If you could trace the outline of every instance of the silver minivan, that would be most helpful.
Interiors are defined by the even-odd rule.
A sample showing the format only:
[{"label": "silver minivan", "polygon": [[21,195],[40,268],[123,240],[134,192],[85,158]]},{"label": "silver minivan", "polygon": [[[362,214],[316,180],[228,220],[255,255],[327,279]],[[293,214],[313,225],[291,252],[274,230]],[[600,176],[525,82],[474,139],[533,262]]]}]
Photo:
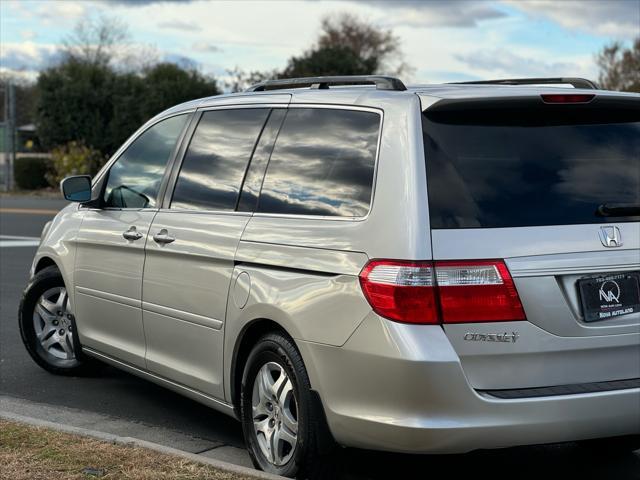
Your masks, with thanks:
[{"label": "silver minivan", "polygon": [[20,327],[25,346],[38,365],[56,374],[77,375],[93,369],[96,359],[155,382],[241,420],[248,449],[256,468],[287,476],[302,476],[320,467],[336,445],[410,453],[459,453],[484,448],[582,440],[613,448],[638,448],[640,425],[640,95],[597,90],[591,82],[573,78],[514,80],[405,87],[398,78],[376,77],[326,77],[264,82],[244,92],[190,101],[159,114],[136,132],[93,179],[81,175],[63,180],[62,191],[71,203],[46,225],[20,309]]}]

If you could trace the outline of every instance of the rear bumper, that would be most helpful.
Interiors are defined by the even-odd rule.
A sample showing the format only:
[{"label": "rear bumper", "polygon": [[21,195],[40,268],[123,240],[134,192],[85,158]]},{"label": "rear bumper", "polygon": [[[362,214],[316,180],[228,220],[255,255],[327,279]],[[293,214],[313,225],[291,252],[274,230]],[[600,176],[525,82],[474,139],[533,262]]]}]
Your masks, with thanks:
[{"label": "rear bumper", "polygon": [[477,449],[578,440],[640,433],[640,388],[581,394],[514,399],[500,399],[479,393],[470,387],[457,356],[441,327],[409,325],[388,322],[371,313],[342,348],[303,342],[298,342],[314,387],[321,395],[329,427],[338,443],[353,447],[412,453],[461,453]]}]

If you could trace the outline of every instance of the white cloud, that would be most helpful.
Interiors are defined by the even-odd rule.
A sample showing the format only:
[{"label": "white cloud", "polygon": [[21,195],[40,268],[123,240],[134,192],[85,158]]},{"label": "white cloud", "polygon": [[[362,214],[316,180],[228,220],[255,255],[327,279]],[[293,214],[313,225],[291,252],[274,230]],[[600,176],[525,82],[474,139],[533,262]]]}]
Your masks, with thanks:
[{"label": "white cloud", "polygon": [[39,70],[18,70],[7,68],[0,66],[0,78],[8,78],[17,83],[31,83],[37,80],[39,74]]},{"label": "white cloud", "polygon": [[20,32],[20,35],[22,39],[27,41],[35,39],[37,35],[33,30],[24,30]]},{"label": "white cloud", "polygon": [[74,21],[82,17],[87,13],[87,9],[85,5],[79,2],[57,1],[55,2],[48,2],[37,7],[33,12],[36,15],[43,19],[48,24],[62,20],[67,20]]},{"label": "white cloud", "polygon": [[385,2],[373,2],[369,4],[374,7],[383,9],[389,25],[401,25],[419,27],[477,27],[480,21],[501,18],[507,15],[499,10],[494,2],[471,0],[430,0],[432,1],[414,2],[401,1]]},{"label": "white cloud", "polygon": [[499,19],[491,28],[465,30],[463,35],[458,28],[421,29],[409,27],[400,27],[394,30],[403,39],[403,48],[407,61],[415,67],[415,74],[411,77],[403,78],[406,82],[435,83],[441,82],[496,78],[557,75],[580,76],[595,79],[597,75],[592,49],[575,53],[576,49],[572,47],[572,53],[564,52],[561,45],[530,42],[526,45],[513,43],[519,32],[523,27],[522,19],[514,18]]},{"label": "white cloud", "polygon": [[205,42],[196,42],[191,45],[191,49],[196,52],[209,53],[219,53],[223,51],[221,48],[213,44]]},{"label": "white cloud", "polygon": [[196,31],[200,31],[203,29],[194,22],[190,21],[178,20],[171,20],[169,21],[165,21],[158,23],[158,27],[165,29],[169,29],[181,31],[188,31],[192,32]]},{"label": "white cloud", "polygon": [[[319,28],[319,18],[336,4],[327,5],[322,2],[217,2],[214,9],[210,2],[194,1],[189,3],[180,4],[160,2],[131,8],[115,5],[111,9],[113,13],[123,17],[125,10],[128,23],[135,26],[136,39],[153,43],[159,48],[195,58],[200,64],[209,64],[213,62],[226,65],[230,68],[240,65],[248,69],[269,69],[283,66],[288,58],[306,49],[314,40]],[[157,25],[175,21],[176,16],[199,27],[169,34],[162,40],[158,34]],[[155,22],[149,23],[148,18],[153,18]]]},{"label": "white cloud", "polygon": [[9,42],[3,43],[0,55],[0,65],[4,68],[16,70],[28,70],[41,69],[47,67],[55,58],[58,52],[59,46],[52,44],[38,44],[31,41],[16,43]]},{"label": "white cloud", "polygon": [[568,29],[609,37],[624,39],[633,38],[640,35],[640,0],[609,0],[598,2],[592,1],[588,2],[572,0],[530,0],[526,1],[504,0],[512,6],[521,10],[532,16],[549,19]]},{"label": "white cloud", "polygon": [[146,6],[146,5],[162,3],[189,3],[195,0],[101,0],[105,3],[115,5],[122,5],[130,7]]},{"label": "white cloud", "polygon": [[[136,58],[179,59],[189,58],[198,63],[203,72],[218,75],[237,66],[245,70],[270,70],[283,67],[291,56],[300,54],[312,45],[320,29],[320,20],[324,15],[343,12],[352,13],[383,28],[391,28],[400,39],[405,60],[416,69],[414,75],[405,75],[404,81],[444,81],[509,76],[569,75],[596,77],[593,54],[607,40],[583,35],[567,35],[561,40],[572,44],[546,42],[543,35],[532,31],[542,25],[531,18],[542,18],[559,23],[565,31],[590,30],[617,30],[610,25],[620,25],[619,31],[627,31],[633,22],[633,9],[640,1],[614,2],[609,12],[610,0],[577,3],[541,0],[504,4],[512,0],[463,0],[416,2],[305,1],[301,2],[275,1],[210,2],[201,0],[185,1],[144,0],[133,3],[121,0],[85,2],[49,2],[12,4],[19,27],[8,40],[20,39],[20,32],[27,29],[37,32],[40,42],[59,42],[82,14],[117,16],[130,24],[134,44],[131,48]],[[5,55],[3,43],[3,67],[5,56],[12,64],[35,70],[47,62],[46,54],[28,56],[28,51],[38,44],[23,41],[24,51]],[[59,3],[67,20],[60,25],[51,23]],[[151,46],[156,55],[139,54],[141,44]],[[523,44],[522,34],[535,39]],[[597,20],[597,26],[591,29],[587,25]],[[30,14],[26,15],[24,5],[29,5]],[[513,14],[515,8],[526,13]],[[3,17],[2,26],[10,24]]]},{"label": "white cloud", "polygon": [[[331,9],[343,8],[345,4],[350,3],[352,7],[361,8],[366,5],[379,9],[385,10],[385,15],[392,19],[392,23],[397,24],[420,26],[440,26],[473,27],[483,20],[498,18],[507,15],[496,7],[495,3],[489,1],[469,0],[430,0],[426,1],[406,0],[383,1],[377,0],[366,2],[355,0],[343,0],[342,2],[330,1],[308,1],[306,7],[310,4],[323,4]],[[161,4],[181,4],[181,8],[185,8],[187,4],[200,3],[200,0],[102,0],[103,2],[116,6],[139,7],[146,7],[151,6],[156,8]],[[236,3],[252,4],[252,8],[258,3],[268,3],[266,2],[249,2],[245,1]],[[216,8],[222,6],[224,2],[216,2]],[[294,2],[285,2],[285,5],[292,6]],[[271,4],[283,3],[271,1]]]},{"label": "white cloud", "polygon": [[10,77],[20,81],[27,81],[31,82],[36,80],[39,71],[52,64],[55,60],[58,53],[58,46],[51,44],[37,44],[28,40],[27,42],[17,43],[7,42],[3,43],[0,52],[0,75]]},{"label": "white cloud", "polygon": [[455,58],[468,66],[479,75],[496,76],[504,78],[539,77],[560,77],[587,76],[592,77],[594,72],[584,63],[584,59],[573,59],[562,61],[550,61],[532,56],[525,56],[516,54],[511,50],[501,48],[494,50],[478,50],[462,54],[456,54]]}]

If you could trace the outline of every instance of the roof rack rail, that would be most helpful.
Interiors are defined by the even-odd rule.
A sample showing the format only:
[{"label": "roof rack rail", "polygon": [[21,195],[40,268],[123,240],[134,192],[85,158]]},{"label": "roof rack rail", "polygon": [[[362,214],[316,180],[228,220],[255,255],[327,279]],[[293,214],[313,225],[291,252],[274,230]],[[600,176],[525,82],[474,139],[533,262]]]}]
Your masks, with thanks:
[{"label": "roof rack rail", "polygon": [[597,89],[598,87],[594,82],[587,79],[567,77],[558,77],[556,78],[534,78],[512,79],[501,79],[477,81],[449,82],[453,84],[462,84],[513,85],[530,85],[553,84],[571,84],[574,88],[589,89]]},{"label": "roof rack rail", "polygon": [[300,88],[309,87],[313,89],[328,89],[330,85],[336,86],[345,85],[359,85],[374,84],[378,90],[402,91],[406,90],[406,86],[398,78],[387,76],[370,75],[368,76],[333,76],[307,77],[288,79],[271,80],[259,83],[248,88],[246,92],[252,92],[292,88]]}]

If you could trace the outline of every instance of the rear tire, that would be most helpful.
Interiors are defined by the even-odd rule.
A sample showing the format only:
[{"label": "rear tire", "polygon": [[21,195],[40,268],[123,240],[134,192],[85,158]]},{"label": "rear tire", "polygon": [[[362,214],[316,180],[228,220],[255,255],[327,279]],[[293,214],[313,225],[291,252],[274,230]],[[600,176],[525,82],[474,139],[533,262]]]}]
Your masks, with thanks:
[{"label": "rear tire", "polygon": [[264,336],[256,343],[246,362],[241,387],[241,416],[246,445],[255,467],[266,472],[292,478],[316,474],[330,464],[320,447],[331,441],[326,438],[322,408],[313,397],[308,376],[301,357],[291,339],[281,333],[272,333]]},{"label": "rear tire", "polygon": [[95,372],[96,363],[82,355],[81,347],[78,338],[75,321],[63,279],[57,267],[51,266],[40,271],[31,279],[24,292],[19,309],[19,326],[22,340],[28,353],[39,366],[51,373],[70,376],[87,375]]}]

